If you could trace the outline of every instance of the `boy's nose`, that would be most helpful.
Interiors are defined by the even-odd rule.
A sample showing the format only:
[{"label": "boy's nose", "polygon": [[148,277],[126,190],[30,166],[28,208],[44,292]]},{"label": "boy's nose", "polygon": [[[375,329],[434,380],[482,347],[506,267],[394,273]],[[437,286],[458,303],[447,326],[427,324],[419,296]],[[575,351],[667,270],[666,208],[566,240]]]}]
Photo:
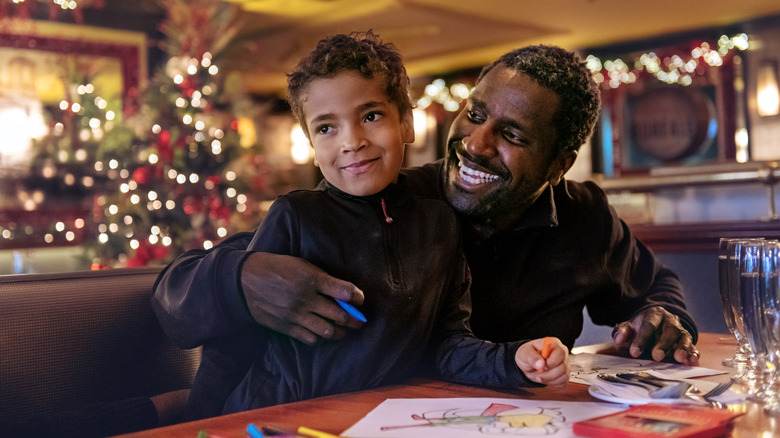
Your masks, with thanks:
[{"label": "boy's nose", "polygon": [[342,152],[355,152],[361,149],[367,145],[368,141],[365,136],[363,130],[358,127],[353,127],[345,132],[342,145]]}]

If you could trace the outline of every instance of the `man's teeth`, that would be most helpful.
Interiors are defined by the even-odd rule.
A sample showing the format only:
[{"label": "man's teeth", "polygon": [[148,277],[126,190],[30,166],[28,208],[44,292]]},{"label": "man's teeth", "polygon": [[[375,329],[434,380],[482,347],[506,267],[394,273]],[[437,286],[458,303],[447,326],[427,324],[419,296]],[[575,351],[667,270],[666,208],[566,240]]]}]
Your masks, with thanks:
[{"label": "man's teeth", "polygon": [[497,175],[487,173],[464,166],[462,162],[459,162],[458,165],[460,178],[467,182],[471,184],[481,184],[491,182],[499,179],[499,176]]}]

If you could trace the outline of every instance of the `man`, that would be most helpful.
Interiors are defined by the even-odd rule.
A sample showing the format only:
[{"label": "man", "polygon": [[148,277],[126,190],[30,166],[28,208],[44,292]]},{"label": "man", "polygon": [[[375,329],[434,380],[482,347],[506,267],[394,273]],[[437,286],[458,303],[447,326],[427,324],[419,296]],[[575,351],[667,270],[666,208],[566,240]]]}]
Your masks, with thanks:
[{"label": "man", "polygon": [[[576,160],[577,151],[590,134],[599,112],[599,93],[587,69],[574,55],[557,47],[535,46],[509,52],[483,71],[465,109],[458,115],[450,130],[446,160],[407,171],[408,179],[423,194],[445,197],[462,218],[467,257],[472,271],[472,329],[478,337],[497,342],[555,336],[570,348],[582,329],[582,311],[585,306],[596,324],[614,325],[613,341],[636,357],[644,353],[659,361],[670,356],[680,363],[697,365],[696,326],[685,308],[681,284],[673,273],[659,264],[650,251],[637,241],[607,202],[604,193],[595,184],[567,182],[562,177]],[[293,257],[245,251],[254,233],[237,233],[210,251],[196,250],[184,254],[166,268],[158,280],[153,303],[164,329],[181,347],[193,347],[233,333],[242,328],[258,324],[312,344],[321,339],[339,339],[347,329],[359,329],[361,324],[334,303],[333,298],[361,305],[364,295],[354,285],[334,278],[310,264]],[[236,303],[246,303],[246,312],[236,312]]]}]

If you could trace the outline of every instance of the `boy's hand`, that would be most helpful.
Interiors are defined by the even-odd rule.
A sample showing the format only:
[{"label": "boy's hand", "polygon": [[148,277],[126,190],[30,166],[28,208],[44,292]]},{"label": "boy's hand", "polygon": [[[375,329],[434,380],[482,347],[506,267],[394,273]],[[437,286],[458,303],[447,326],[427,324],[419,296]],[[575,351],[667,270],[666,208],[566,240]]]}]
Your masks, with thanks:
[{"label": "boy's hand", "polygon": [[570,375],[568,350],[558,338],[550,337],[529,341],[519,347],[515,356],[515,360],[518,366],[530,380],[558,389],[562,389],[568,384]]}]

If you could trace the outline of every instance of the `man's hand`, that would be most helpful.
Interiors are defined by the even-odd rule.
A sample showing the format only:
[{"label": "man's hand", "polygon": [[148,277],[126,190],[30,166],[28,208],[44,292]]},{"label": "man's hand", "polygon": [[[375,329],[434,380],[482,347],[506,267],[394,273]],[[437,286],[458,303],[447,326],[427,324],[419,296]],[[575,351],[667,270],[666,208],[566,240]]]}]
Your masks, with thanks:
[{"label": "man's hand", "polygon": [[661,361],[672,352],[674,360],[682,364],[691,365],[698,365],[700,353],[693,343],[692,335],[683,328],[677,316],[672,314],[659,306],[653,306],[639,313],[631,320],[618,324],[612,332],[612,339],[617,347],[629,347],[629,354],[633,357],[638,357],[649,348],[652,348],[652,358],[657,361]]},{"label": "man's hand", "polygon": [[307,344],[311,345],[322,339],[339,339],[345,335],[345,327],[358,328],[363,324],[353,318],[336,303],[335,298],[360,307],[364,298],[362,291],[352,284],[332,277],[305,260],[289,256],[257,252],[250,255],[244,263],[242,269],[241,282],[246,302],[252,316],[260,325],[295,338]]}]

